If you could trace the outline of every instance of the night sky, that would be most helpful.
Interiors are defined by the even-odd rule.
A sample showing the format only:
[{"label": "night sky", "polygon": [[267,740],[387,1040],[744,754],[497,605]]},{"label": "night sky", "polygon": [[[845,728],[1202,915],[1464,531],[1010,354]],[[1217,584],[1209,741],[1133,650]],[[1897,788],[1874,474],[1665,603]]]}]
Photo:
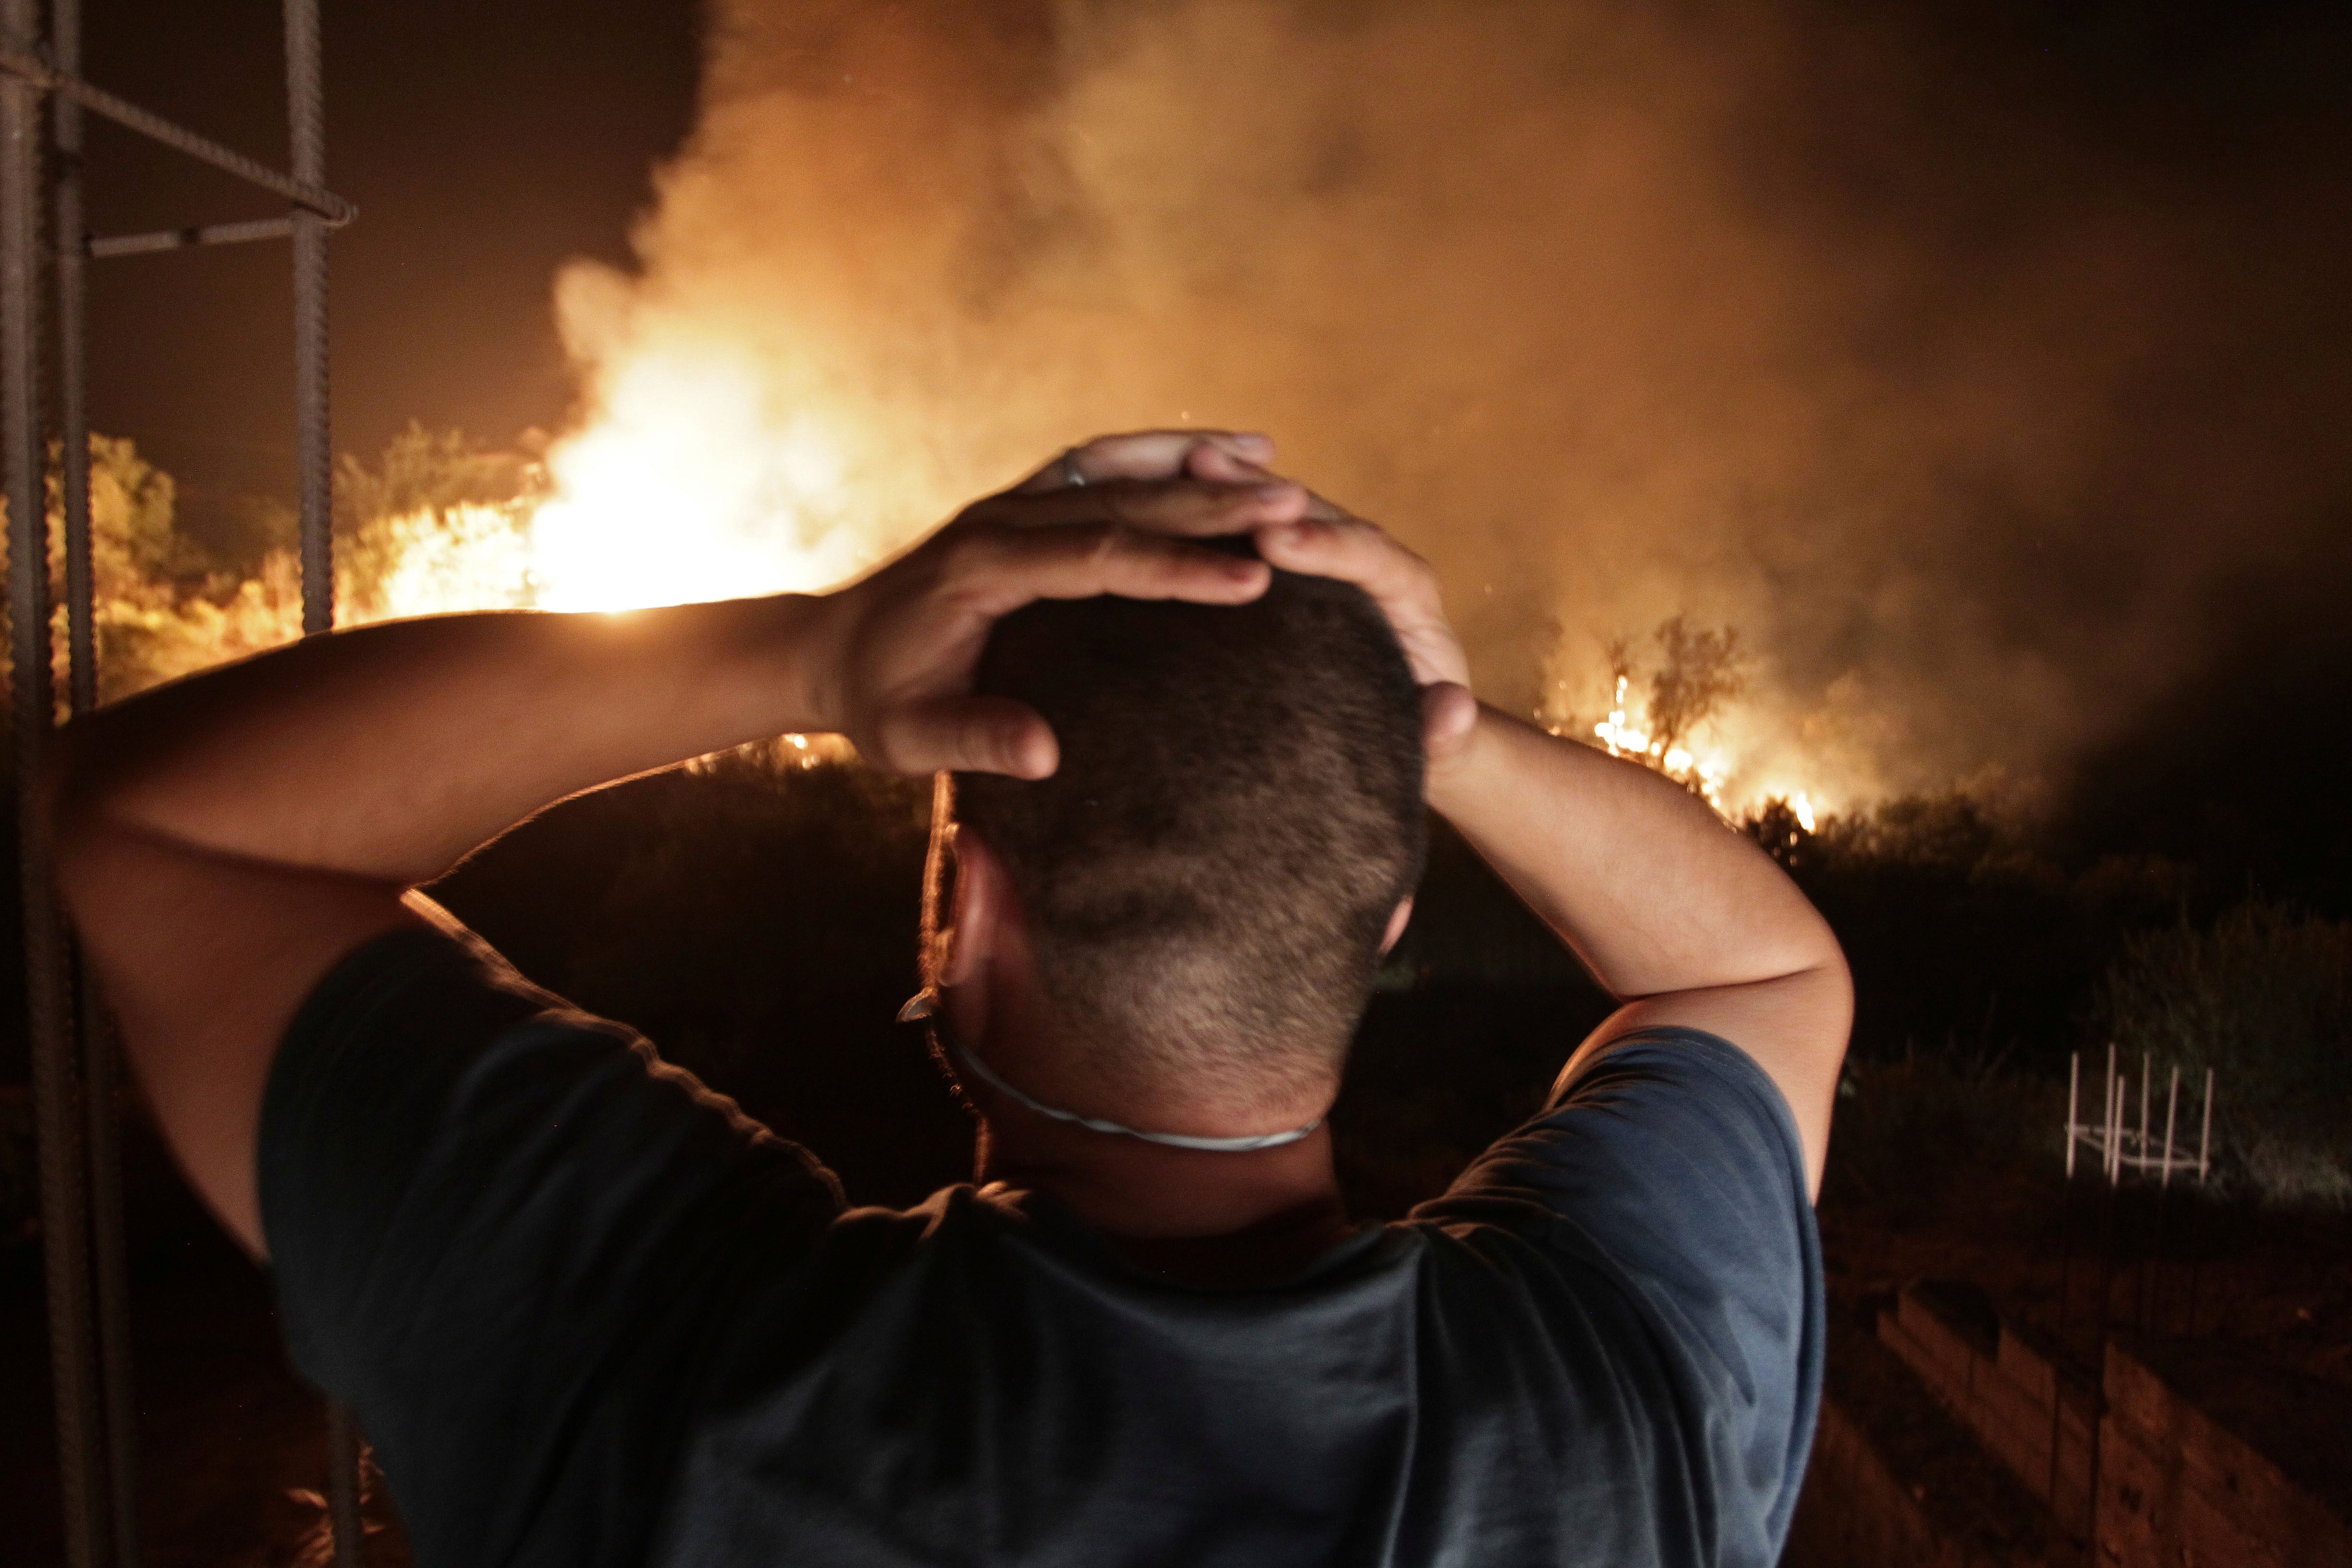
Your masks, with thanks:
[{"label": "night sky", "polygon": [[[2163,233],[2200,279],[2141,373],[2126,352],[2084,397],[2113,427],[2141,430],[2156,494],[2078,508],[2084,532],[2042,540],[2036,521],[1979,549],[1967,525],[1945,536],[1936,569],[1982,598],[1997,640],[2095,670],[2110,625],[2137,639],[2111,666],[2162,662],[2168,624],[2114,613],[2141,580],[2189,561],[2179,640],[2197,647],[2062,766],[2064,825],[2084,853],[2137,847],[2205,857],[2335,908],[2352,906],[2352,852],[2342,800],[2352,769],[2341,683],[2352,671],[2352,489],[2345,484],[2347,289],[2313,284],[2347,253],[2347,32],[2338,6],[2297,4],[2047,5],[1906,6],[1899,22],[1870,5],[1796,6],[1817,54],[1773,66],[1773,90],[1811,105],[1757,137],[1735,198],[1761,209],[1816,211],[1869,238],[1859,215],[1951,269],[1950,295],[1968,297],[1973,259],[1996,257],[2041,216],[2016,191],[2098,192],[2188,216]],[[329,180],[362,214],[334,242],[336,446],[370,456],[411,418],[503,445],[529,427],[561,428],[578,396],[553,327],[552,279],[572,257],[632,267],[629,226],[652,202],[654,165],[677,153],[696,123],[699,10],[681,3],[328,3]],[[99,262],[92,271],[93,423],[130,437],[182,481],[184,514],[204,530],[247,494],[288,492],[291,458],[286,247],[264,245]],[[284,159],[279,11],[268,1],[92,4],[86,75],[274,163]],[[834,39],[904,12],[1000,74],[1005,101],[1043,90],[1026,74],[1056,29],[1056,8],[1027,0],[975,6],[731,0],[731,13],[774,24],[748,45],[806,51],[772,68],[777,81],[824,79]],[[267,214],[272,203],[94,121],[89,207],[99,233]],[[2164,523],[2168,450],[2207,425],[2255,480],[2291,468],[2297,481],[2246,521],[2200,500],[2210,521]],[[1874,322],[1881,399],[1895,398],[1931,321],[1913,308]],[[1840,104],[1847,49],[1901,59],[1913,85]],[[1290,8],[1331,33],[1415,6],[1335,4]],[[2109,440],[2110,454],[2072,474],[2087,485],[2130,485],[2131,447]],[[1523,636],[1532,612],[1485,605],[1489,642]],[[1139,0],[1068,7],[1066,18],[1181,10]],[[2250,223],[2242,254],[2210,229]],[[2241,526],[2262,540],[2199,553]],[[1953,666],[1955,700],[1974,672]]]},{"label": "night sky", "polygon": [[[649,199],[651,165],[677,147],[691,127],[698,58],[692,5],[650,0],[388,4],[327,0],[325,27],[330,185],[362,211],[332,241],[334,427],[338,448],[372,456],[410,418],[501,443],[563,417],[572,393],[549,310],[555,268],[573,255],[625,261],[629,220]],[[133,437],[195,496],[224,489],[289,491],[292,459],[288,247],[267,243],[97,262],[92,270],[93,424]],[[100,0],[89,6],[85,74],[94,81],[282,168],[286,162],[281,11],[271,0]],[[94,230],[108,233],[269,214],[273,199],[93,120],[89,204]]]}]

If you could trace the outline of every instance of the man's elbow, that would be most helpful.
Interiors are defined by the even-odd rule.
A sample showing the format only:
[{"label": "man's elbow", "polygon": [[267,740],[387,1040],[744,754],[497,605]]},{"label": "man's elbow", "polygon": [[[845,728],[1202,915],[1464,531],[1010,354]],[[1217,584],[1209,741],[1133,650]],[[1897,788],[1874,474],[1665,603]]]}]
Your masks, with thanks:
[{"label": "man's elbow", "polygon": [[1842,947],[1832,935],[1827,939],[1827,949],[1812,971],[1817,977],[1816,983],[1821,988],[1822,1005],[1832,1026],[1836,1053],[1842,1059],[1852,1030],[1855,1008],[1855,992],[1851,970]]},{"label": "man's elbow", "polygon": [[1828,1058],[1832,1063],[1843,1060],[1852,1028],[1855,1007],[1855,993],[1851,969],[1841,944],[1823,919],[1807,905],[1808,919],[1791,939],[1769,985],[1793,1005],[1805,1022],[1801,1037],[1816,1043],[1815,1054]]},{"label": "man's elbow", "polygon": [[1768,920],[1756,922],[1745,958],[1750,980],[1804,980],[1825,994],[1843,994],[1850,1006],[1853,985],[1851,973],[1841,942],[1819,910],[1791,887],[1787,898]]}]

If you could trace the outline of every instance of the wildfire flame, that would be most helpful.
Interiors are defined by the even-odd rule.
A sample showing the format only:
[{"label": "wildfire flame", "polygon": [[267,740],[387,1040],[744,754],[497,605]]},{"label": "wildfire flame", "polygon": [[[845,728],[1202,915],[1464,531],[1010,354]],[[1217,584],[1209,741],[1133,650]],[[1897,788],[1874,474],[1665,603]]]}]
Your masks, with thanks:
[{"label": "wildfire flame", "polygon": [[842,438],[814,415],[800,414],[779,425],[769,417],[760,384],[749,371],[648,355],[631,360],[607,384],[603,419],[556,447],[548,458],[553,493],[532,515],[527,531],[533,603],[549,609],[606,611],[825,586],[869,564],[874,553],[859,529],[843,526],[849,501]]},{"label": "wildfire flame", "polygon": [[631,359],[604,386],[602,416],[548,453],[546,493],[504,505],[463,504],[426,510],[390,523],[394,560],[362,619],[514,607],[603,612],[826,587],[866,569],[898,542],[875,523],[874,487],[852,485],[845,433],[813,413],[775,420],[750,371],[648,354]]},{"label": "wildfire flame", "polygon": [[1628,677],[1620,673],[1615,681],[1612,709],[1607,717],[1591,727],[1591,732],[1608,754],[1637,760],[1696,791],[1727,821],[1748,816],[1774,802],[1784,803],[1804,834],[1816,832],[1824,809],[1816,805],[1814,789],[1778,784],[1733,791],[1733,781],[1742,773],[1731,748],[1718,744],[1699,751],[1679,744],[1669,746],[1650,734],[1635,713]]},{"label": "wildfire flame", "polygon": [[521,607],[532,602],[530,544],[511,508],[472,502],[421,510],[394,518],[390,527],[395,554],[378,592],[383,617],[401,617],[471,610]]},{"label": "wildfire flame", "polygon": [[899,542],[874,522],[872,487],[853,485],[845,433],[816,414],[775,420],[748,369],[730,375],[724,365],[643,354],[617,370],[604,390],[601,417],[557,443],[546,458],[546,493],[504,505],[466,504],[427,510],[392,522],[394,559],[377,592],[378,606],[354,620],[515,607],[604,612],[827,587],[863,572]]},{"label": "wildfire flame", "polygon": [[1720,814],[1727,811],[1722,791],[1732,771],[1728,758],[1717,749],[1700,755],[1679,744],[1669,746],[1634,727],[1628,718],[1628,678],[1621,674],[1616,679],[1612,710],[1607,718],[1594,726],[1594,733],[1611,755],[1639,758],[1693,787]]},{"label": "wildfire flame", "polygon": [[[423,510],[392,521],[393,557],[374,598],[353,620],[501,608],[617,612],[672,604],[824,588],[861,573],[901,542],[877,523],[879,489],[858,473],[852,431],[817,413],[779,417],[753,374],[682,354],[638,353],[613,369],[603,391],[601,416],[551,448],[543,492],[503,505],[468,503]],[[1620,672],[1610,711],[1590,732],[1610,755],[1634,758],[1690,787],[1727,820],[1783,800],[1804,833],[1815,832],[1819,813],[1813,788],[1751,788],[1716,723],[1709,744],[1670,742],[1654,734]],[[802,767],[837,758],[838,742],[784,737],[773,760]]]}]

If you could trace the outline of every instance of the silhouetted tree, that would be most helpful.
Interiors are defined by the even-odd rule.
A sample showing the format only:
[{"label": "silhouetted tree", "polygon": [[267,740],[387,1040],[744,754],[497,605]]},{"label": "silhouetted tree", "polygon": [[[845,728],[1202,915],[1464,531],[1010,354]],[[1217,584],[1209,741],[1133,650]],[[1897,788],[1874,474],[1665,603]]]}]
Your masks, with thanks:
[{"label": "silhouetted tree", "polygon": [[1653,752],[1661,759],[1683,744],[1703,725],[1747,690],[1748,672],[1736,627],[1693,627],[1685,614],[1678,614],[1658,626],[1653,637],[1658,655],[1649,683],[1647,720]]}]

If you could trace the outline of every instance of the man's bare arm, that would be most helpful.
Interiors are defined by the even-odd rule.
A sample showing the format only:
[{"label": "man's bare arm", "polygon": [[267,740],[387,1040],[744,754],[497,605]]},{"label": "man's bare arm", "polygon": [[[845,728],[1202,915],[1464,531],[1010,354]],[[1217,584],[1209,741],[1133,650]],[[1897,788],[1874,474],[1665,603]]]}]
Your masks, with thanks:
[{"label": "man's bare arm", "polygon": [[967,695],[971,668],[994,618],[1033,599],[1107,593],[1233,602],[1263,591],[1265,568],[1185,542],[1298,511],[1301,491],[1189,481],[1118,483],[1123,474],[1179,472],[1197,436],[1086,447],[1095,484],[991,498],[892,564],[842,593],[682,606],[620,616],[492,614],[389,624],[312,640],[159,689],[70,726],[53,787],[62,891],[121,1016],[132,1064],[184,1169],[231,1230],[257,1255],[262,1249],[254,1163],[262,1089],[276,1047],[295,1010],[332,963],[370,938],[430,913],[407,893],[518,820],[576,792],[784,731],[845,731],[877,765],[911,773],[952,766],[1043,775],[1056,763],[1053,735],[1034,711]]},{"label": "man's bare arm", "polygon": [[1840,948],[1825,922],[1776,864],[1682,787],[1638,765],[1544,733],[1471,700],[1466,659],[1445,620],[1435,574],[1373,525],[1320,508],[1315,519],[1258,530],[1260,550],[1275,565],[1358,581],[1387,610],[1423,689],[1430,739],[1429,798],[1622,1004],[1579,1051],[1578,1058],[1636,1028],[1666,1025],[1700,1028],[1733,1041],[1752,1056],[1782,1090],[1802,1138],[1811,1184],[1818,1191],[1838,1072],[1852,1019],[1851,984]]},{"label": "man's bare arm", "polygon": [[1633,1030],[1662,1025],[1698,1028],[1731,1040],[1755,1058],[1784,1093],[1802,1137],[1811,1186],[1818,1191],[1838,1072],[1852,1019],[1852,988],[1840,948],[1826,923],[1779,867],[1686,790],[1642,766],[1548,734],[1482,706],[1469,732],[1431,764],[1431,800],[1623,1004],[1587,1043],[1578,1057]]}]

